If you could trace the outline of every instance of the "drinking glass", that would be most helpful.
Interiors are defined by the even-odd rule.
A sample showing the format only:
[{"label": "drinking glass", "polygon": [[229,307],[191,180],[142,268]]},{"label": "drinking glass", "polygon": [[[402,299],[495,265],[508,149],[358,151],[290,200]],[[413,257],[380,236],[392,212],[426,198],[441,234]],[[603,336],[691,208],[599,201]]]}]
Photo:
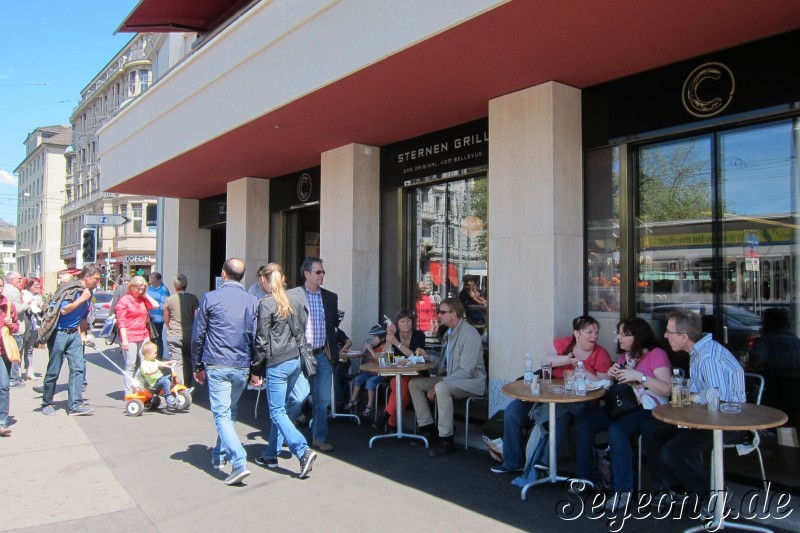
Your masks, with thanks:
[{"label": "drinking glass", "polygon": [[687,407],[691,405],[692,401],[691,386],[691,379],[687,379],[684,383],[682,390],[681,399],[683,407]]},{"label": "drinking glass", "polygon": [[574,370],[567,370],[564,372],[565,392],[568,393],[575,393],[575,374]]},{"label": "drinking glass", "polygon": [[548,362],[543,362],[541,365],[542,383],[551,383],[552,379],[552,363]]},{"label": "drinking glass", "polygon": [[389,366],[389,363],[387,357],[382,356],[380,357],[379,358],[379,366],[381,367],[385,367]]}]

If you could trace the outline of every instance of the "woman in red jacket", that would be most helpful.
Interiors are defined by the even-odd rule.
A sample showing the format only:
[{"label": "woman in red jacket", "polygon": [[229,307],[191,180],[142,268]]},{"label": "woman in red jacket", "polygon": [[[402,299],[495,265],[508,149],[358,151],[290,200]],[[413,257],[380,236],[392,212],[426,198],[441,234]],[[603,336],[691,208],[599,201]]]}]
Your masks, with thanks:
[{"label": "woman in red jacket", "polygon": [[[7,420],[9,412],[9,379],[11,364],[7,356],[4,344],[0,341],[0,358],[3,364],[0,364],[0,437],[7,437],[11,435],[11,430],[7,426]],[[0,322],[3,327],[7,327],[12,335],[17,333],[19,329],[19,324],[15,307],[5,296],[0,295]],[[0,294],[1,294],[4,287],[4,282],[0,277]]]},{"label": "woman in red jacket", "polygon": [[[115,313],[117,317],[121,349],[126,358],[126,364],[125,371],[132,379],[141,362],[141,350],[143,343],[150,340],[150,334],[147,326],[148,310],[160,307],[157,302],[146,294],[148,284],[142,276],[134,276],[129,283],[127,294],[121,297],[115,308]],[[131,392],[130,380],[126,378],[124,384],[126,395]]]}]

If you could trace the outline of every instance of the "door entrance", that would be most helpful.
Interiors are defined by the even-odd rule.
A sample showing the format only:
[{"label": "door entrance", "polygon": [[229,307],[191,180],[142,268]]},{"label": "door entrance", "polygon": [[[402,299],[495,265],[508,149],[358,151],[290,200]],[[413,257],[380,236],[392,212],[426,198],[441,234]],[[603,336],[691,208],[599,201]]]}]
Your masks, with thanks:
[{"label": "door entrance", "polygon": [[287,210],[282,213],[282,223],[283,228],[281,241],[283,242],[280,261],[286,275],[288,287],[295,287],[303,282],[299,271],[305,257],[310,256],[320,257],[320,212],[319,205],[297,209]]}]

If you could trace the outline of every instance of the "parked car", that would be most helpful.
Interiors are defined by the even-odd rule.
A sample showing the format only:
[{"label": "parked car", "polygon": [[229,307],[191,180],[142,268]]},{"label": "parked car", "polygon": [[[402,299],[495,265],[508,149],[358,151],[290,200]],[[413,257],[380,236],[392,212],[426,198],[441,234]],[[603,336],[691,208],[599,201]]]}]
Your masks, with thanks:
[{"label": "parked car", "polygon": [[[736,357],[741,356],[740,352],[751,350],[754,341],[761,335],[761,318],[757,315],[740,307],[729,304],[722,304],[722,309],[724,314],[727,331],[727,347]],[[672,304],[653,305],[650,311],[654,320],[663,320],[665,326],[667,318],[670,313],[679,309],[688,309],[701,315],[704,332],[714,332],[716,323],[716,317],[713,313],[714,309],[712,304],[696,303],[676,303]],[[715,340],[724,341],[715,335]]]},{"label": "parked car", "polygon": [[113,298],[113,292],[101,291],[95,291],[92,301],[92,309],[89,316],[93,317],[92,325],[103,322],[111,315],[110,304]]}]

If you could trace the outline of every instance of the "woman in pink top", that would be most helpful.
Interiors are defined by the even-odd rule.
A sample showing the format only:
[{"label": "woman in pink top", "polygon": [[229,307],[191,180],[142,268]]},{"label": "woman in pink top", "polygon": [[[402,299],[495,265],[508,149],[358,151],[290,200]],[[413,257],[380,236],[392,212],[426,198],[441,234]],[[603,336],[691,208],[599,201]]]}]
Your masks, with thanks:
[{"label": "woman in pink top", "polygon": [[[118,302],[115,308],[115,313],[117,317],[121,348],[126,358],[126,364],[125,371],[132,379],[141,361],[141,349],[144,342],[149,341],[151,337],[147,326],[148,310],[159,307],[157,302],[146,294],[148,284],[142,276],[134,276],[128,286],[128,292]],[[124,385],[126,394],[131,392],[130,380],[126,379]]]},{"label": "woman in pink top", "polygon": [[595,435],[607,429],[611,460],[612,488],[618,497],[607,499],[607,509],[613,511],[628,500],[633,489],[633,459],[631,439],[639,433],[642,424],[652,418],[652,409],[658,405],[666,402],[671,388],[671,364],[665,351],[660,347],[657,339],[649,324],[640,317],[621,321],[618,325],[619,360],[609,370],[609,375],[618,382],[631,385],[639,399],[640,407],[612,421],[605,409],[600,407],[588,409],[576,419],[575,428],[576,435],[577,475],[579,479],[593,479],[594,449]]}]

